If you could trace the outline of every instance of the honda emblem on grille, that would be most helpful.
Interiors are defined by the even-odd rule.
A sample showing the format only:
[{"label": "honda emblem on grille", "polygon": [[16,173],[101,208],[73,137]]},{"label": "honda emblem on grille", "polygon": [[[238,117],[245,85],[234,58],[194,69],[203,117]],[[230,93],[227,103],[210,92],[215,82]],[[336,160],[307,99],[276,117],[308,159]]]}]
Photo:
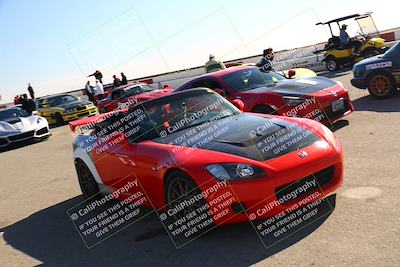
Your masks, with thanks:
[{"label": "honda emblem on grille", "polygon": [[308,153],[306,151],[302,151],[298,153],[298,155],[300,158],[304,158],[308,156]]}]

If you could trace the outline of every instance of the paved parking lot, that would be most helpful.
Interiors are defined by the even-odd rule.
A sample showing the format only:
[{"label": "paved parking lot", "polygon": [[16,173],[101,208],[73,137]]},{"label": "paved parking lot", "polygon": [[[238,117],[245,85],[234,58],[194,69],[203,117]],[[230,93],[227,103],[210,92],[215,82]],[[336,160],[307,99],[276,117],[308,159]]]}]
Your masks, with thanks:
[{"label": "paved parking lot", "polygon": [[72,137],[67,126],[52,129],[53,134],[49,140],[0,153],[1,172],[0,183],[0,266],[29,266],[43,263],[47,265],[123,265],[136,266],[141,265],[244,266],[253,264],[271,266],[397,266],[400,259],[400,132],[400,95],[386,100],[376,100],[369,96],[368,92],[356,89],[350,85],[351,72],[328,74],[334,79],[341,81],[350,92],[356,111],[338,124],[335,134],[342,142],[345,159],[345,173],[344,184],[337,193],[335,210],[325,221],[308,227],[289,239],[266,250],[249,224],[230,225],[213,231],[177,251],[155,215],[133,225],[90,250],[86,248],[65,212],[82,200],[72,160]]}]

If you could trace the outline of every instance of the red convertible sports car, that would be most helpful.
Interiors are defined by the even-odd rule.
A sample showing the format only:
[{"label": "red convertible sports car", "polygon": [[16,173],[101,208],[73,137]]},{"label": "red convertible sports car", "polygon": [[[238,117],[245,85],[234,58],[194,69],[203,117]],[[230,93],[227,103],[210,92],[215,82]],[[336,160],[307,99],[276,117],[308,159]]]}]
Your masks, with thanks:
[{"label": "red convertible sports car", "polygon": [[98,101],[98,108],[101,113],[104,113],[112,111],[116,109],[123,109],[128,107],[139,102],[163,96],[169,94],[174,90],[170,86],[163,89],[156,89],[149,85],[145,83],[136,83],[125,86],[122,86],[112,90],[110,94],[104,99]]},{"label": "red convertible sports car", "polygon": [[242,66],[244,67],[235,67],[224,70],[203,75],[192,80],[180,86],[176,91],[180,91],[198,87],[206,87],[214,90],[225,97],[230,101],[236,99],[240,99],[245,103],[244,111],[251,112],[308,118],[313,119],[328,125],[332,122],[352,112],[354,108],[349,98],[348,92],[341,84],[324,77],[314,77],[294,79],[289,79],[273,71],[265,72],[261,72],[258,68],[254,67]]},{"label": "red convertible sports car", "polygon": [[[76,136],[73,144],[75,165],[83,195],[88,198],[103,190],[121,200],[130,198],[137,194],[145,196],[147,200],[139,203],[155,209],[163,221],[168,215],[171,220],[184,217],[198,220],[210,218],[217,225],[267,218],[275,215],[294,205],[306,205],[315,200],[322,199],[331,194],[341,185],[343,173],[341,145],[330,130],[322,124],[313,120],[243,112],[239,108],[243,105],[239,99],[232,103],[208,88],[199,88],[175,93],[133,105],[127,110],[113,113]],[[74,131],[98,119],[94,118],[71,122],[70,127]],[[139,184],[141,192],[127,190]],[[198,214],[205,211],[204,217]]]}]

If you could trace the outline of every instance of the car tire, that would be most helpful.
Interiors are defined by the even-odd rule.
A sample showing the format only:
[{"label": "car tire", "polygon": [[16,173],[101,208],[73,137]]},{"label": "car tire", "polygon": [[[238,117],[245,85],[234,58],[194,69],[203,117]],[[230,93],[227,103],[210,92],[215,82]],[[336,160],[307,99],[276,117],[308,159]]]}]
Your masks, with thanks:
[{"label": "car tire", "polygon": [[99,189],[98,185],[93,176],[91,172],[84,162],[81,160],[77,160],[75,165],[78,177],[79,183],[83,196],[87,199],[99,193]]},{"label": "car tire", "polygon": [[391,96],[393,96],[396,91],[397,88],[395,80],[389,75],[385,73],[381,72],[380,72],[372,74],[368,79],[367,82],[367,87],[370,94],[374,97],[378,99],[382,99],[387,98]]},{"label": "car tire", "polygon": [[262,106],[257,106],[252,109],[253,114],[254,113],[269,114],[274,114],[275,112],[276,111],[272,108],[268,106],[264,105]]},{"label": "car tire", "polygon": [[55,113],[55,115],[56,125],[60,126],[64,124],[64,121],[60,113]]},{"label": "car tire", "polygon": [[[189,199],[196,195],[201,194],[201,191],[191,177],[185,173],[177,170],[170,173],[166,179],[165,184],[165,197],[167,206],[172,209],[185,200]],[[192,212],[196,209],[206,204],[206,202],[203,197],[201,200],[196,202],[196,204],[188,207],[179,212],[175,213],[174,218],[176,221],[184,217],[188,214]]]},{"label": "car tire", "polygon": [[337,70],[339,66],[338,65],[336,58],[332,57],[328,57],[325,61],[325,63],[327,70],[332,71],[333,71]]}]

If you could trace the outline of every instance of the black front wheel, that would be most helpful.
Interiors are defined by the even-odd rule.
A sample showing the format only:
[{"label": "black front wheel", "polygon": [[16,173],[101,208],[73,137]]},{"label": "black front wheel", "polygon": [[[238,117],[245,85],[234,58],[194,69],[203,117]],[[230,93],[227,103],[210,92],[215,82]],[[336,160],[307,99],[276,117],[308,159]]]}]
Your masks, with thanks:
[{"label": "black front wheel", "polygon": [[[176,207],[181,203],[191,200],[197,196],[202,193],[198,187],[191,177],[184,173],[180,171],[175,171],[169,175],[166,181],[166,199],[168,207],[172,209]],[[175,219],[181,218],[201,207],[206,203],[203,197],[200,200],[194,201],[194,203],[186,207],[178,213],[175,214]]]},{"label": "black front wheel", "polygon": [[78,160],[76,164],[76,168],[78,176],[79,182],[80,187],[83,195],[85,198],[89,198],[95,195],[99,192],[99,188],[98,185],[89,169],[83,161],[79,160]]},{"label": "black front wheel", "polygon": [[55,117],[56,123],[59,127],[60,126],[64,124],[64,121],[60,113],[55,113]]},{"label": "black front wheel", "polygon": [[326,68],[330,71],[334,71],[338,69],[338,64],[336,59],[332,57],[331,58],[327,58],[325,64],[326,62]]}]

